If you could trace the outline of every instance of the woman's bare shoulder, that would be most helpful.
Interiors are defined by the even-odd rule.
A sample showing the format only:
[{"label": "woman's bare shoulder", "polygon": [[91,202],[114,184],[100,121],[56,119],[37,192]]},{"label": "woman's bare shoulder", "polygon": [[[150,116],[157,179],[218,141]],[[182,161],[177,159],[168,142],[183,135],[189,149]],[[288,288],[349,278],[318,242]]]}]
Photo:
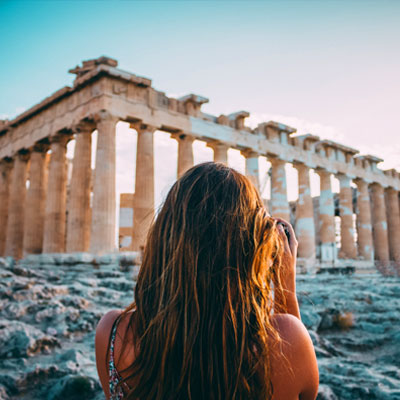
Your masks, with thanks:
[{"label": "woman's bare shoulder", "polygon": [[276,328],[282,339],[290,341],[297,340],[301,339],[305,335],[309,336],[307,330],[303,324],[300,319],[290,314],[275,314],[272,318],[272,322],[275,328]]},{"label": "woman's bare shoulder", "polygon": [[303,323],[297,318],[289,314],[278,314],[273,317],[272,322],[279,334],[281,341],[278,346],[276,346],[271,358],[274,389],[274,399],[315,399],[317,395],[319,378],[317,362],[313,345],[309,334]]},{"label": "woman's bare shoulder", "polygon": [[96,336],[98,335],[102,336],[106,333],[110,333],[113,325],[116,319],[122,314],[123,310],[112,310],[108,312],[100,319],[100,320],[97,326],[96,331]]}]

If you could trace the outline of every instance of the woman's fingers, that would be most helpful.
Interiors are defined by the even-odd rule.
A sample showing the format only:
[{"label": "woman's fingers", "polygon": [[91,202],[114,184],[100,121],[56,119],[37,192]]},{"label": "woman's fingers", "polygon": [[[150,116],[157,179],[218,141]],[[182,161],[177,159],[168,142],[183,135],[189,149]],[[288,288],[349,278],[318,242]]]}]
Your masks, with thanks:
[{"label": "woman's fingers", "polygon": [[294,230],[291,224],[283,219],[279,218],[275,218],[278,224],[278,226],[282,226],[284,235],[287,239],[288,244],[290,251],[294,257],[295,255],[296,257],[298,243],[295,234]]},{"label": "woman's fingers", "polygon": [[282,223],[278,223],[277,226],[278,231],[282,239],[284,244],[285,252],[292,253],[292,251],[290,247],[289,239],[285,231],[285,229]]}]

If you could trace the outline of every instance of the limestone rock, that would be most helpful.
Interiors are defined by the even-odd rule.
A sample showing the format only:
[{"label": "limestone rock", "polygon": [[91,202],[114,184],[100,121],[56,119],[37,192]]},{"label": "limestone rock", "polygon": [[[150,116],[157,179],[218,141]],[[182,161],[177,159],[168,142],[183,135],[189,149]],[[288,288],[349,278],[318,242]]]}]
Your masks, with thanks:
[{"label": "limestone rock", "polygon": [[[101,316],[111,309],[127,307],[133,300],[135,280],[139,271],[137,267],[124,267],[122,261],[109,257],[109,264],[56,264],[52,255],[52,264],[42,264],[42,256],[37,256],[31,265],[25,262],[12,263],[0,258],[0,397],[23,400],[70,398],[104,400],[98,381],[95,364],[94,349],[95,328]],[[384,278],[377,274],[348,276],[321,274],[314,276],[298,276],[297,284],[301,313],[315,347],[320,371],[320,384],[319,399],[400,399],[400,336],[397,323],[400,319],[400,278]],[[354,318],[354,325],[348,329],[337,326],[338,316],[345,316],[350,312]]]},{"label": "limestone rock", "polygon": [[58,382],[50,391],[47,398],[49,400],[73,400],[77,399],[86,400],[92,400],[96,394],[100,391],[100,386],[98,382],[93,378],[87,376],[81,375],[68,375]]},{"label": "limestone rock", "polygon": [[60,346],[59,342],[54,337],[48,336],[38,329],[34,327],[21,322],[4,320],[6,319],[0,319],[0,358],[10,357],[9,358],[25,357],[33,355],[37,353],[50,350],[55,347]]}]

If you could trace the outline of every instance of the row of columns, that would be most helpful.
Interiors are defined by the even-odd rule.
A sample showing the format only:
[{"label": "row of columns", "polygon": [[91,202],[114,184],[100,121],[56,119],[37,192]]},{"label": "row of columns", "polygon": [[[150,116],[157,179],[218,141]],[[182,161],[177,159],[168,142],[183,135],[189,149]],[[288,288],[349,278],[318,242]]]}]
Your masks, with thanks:
[{"label": "row of columns", "polygon": [[[49,143],[38,143],[31,149],[18,152],[13,159],[5,159],[0,164],[0,225],[7,228],[0,230],[0,254],[10,255],[19,258],[24,254],[39,253],[90,251],[94,253],[114,251],[116,194],[116,129],[117,118],[106,112],[100,112],[95,122],[79,124],[75,129],[75,148],[69,197],[68,220],[66,227],[66,197],[67,183],[66,150],[68,141],[72,138],[71,132],[61,132],[51,138]],[[366,260],[373,260],[374,256],[381,261],[395,260],[400,262],[400,222],[398,192],[390,187],[386,192],[379,183],[370,184],[372,205],[367,182],[360,179],[353,180],[358,189],[357,200],[357,248],[354,237],[351,178],[339,174],[340,190],[341,247],[339,257],[354,259],[358,256]],[[137,131],[137,151],[132,250],[140,250],[145,242],[147,233],[154,216],[154,134],[156,127],[134,122],[131,126]],[[313,203],[311,195],[309,167],[301,163],[294,163],[298,173],[299,200],[297,205],[295,229],[299,244],[298,255],[303,258],[314,258],[316,252]],[[334,206],[330,172],[321,169],[315,169],[320,178],[319,231],[322,260],[333,260],[336,256]],[[268,157],[271,164],[271,198],[269,206],[271,215],[290,220],[290,213],[287,195],[285,162],[276,157]],[[193,137],[185,134],[172,134],[178,143],[178,158],[177,173],[179,177],[193,165]],[[246,166],[246,175],[258,187],[258,154],[249,150],[243,150]],[[227,163],[228,144],[212,142],[207,145],[214,150],[214,161]],[[91,134],[94,129],[98,131],[95,172],[92,183],[91,158]],[[25,189],[29,170],[29,188]]]},{"label": "row of columns", "polygon": [[[399,192],[392,188],[385,189],[378,183],[370,184],[371,196],[370,196],[368,183],[359,178],[354,181],[357,186],[357,213],[356,226],[358,239],[356,248],[355,235],[353,224],[353,205],[351,179],[340,173],[337,177],[340,183],[339,204],[341,239],[339,258],[355,259],[359,257],[365,260],[374,260],[374,255],[377,260],[384,262],[391,260],[400,262],[400,237]],[[310,189],[310,183],[309,168],[303,164],[293,164],[298,172],[299,197],[296,210],[296,220],[295,229],[299,244],[298,251],[298,256],[304,258],[311,258],[315,256],[315,237],[313,204]],[[334,259],[336,251],[335,238],[335,219],[334,200],[331,185],[331,174],[327,171],[318,168],[316,171],[320,178],[319,233],[321,244],[321,260],[330,261]],[[285,162],[278,159],[271,159],[271,194],[270,211],[272,215],[289,220],[290,215],[287,198],[286,183]]]},{"label": "row of columns", "polygon": [[[339,173],[337,177],[340,183],[339,202],[340,225],[341,235],[339,258],[355,259],[359,257],[365,260],[371,261],[375,258],[384,262],[391,260],[400,261],[400,224],[398,191],[388,188],[384,197],[384,188],[378,183],[370,184],[371,198],[367,182],[361,179],[353,180],[357,187],[357,216],[356,220],[357,238],[357,246],[355,239],[355,233],[353,221],[353,201],[351,183],[351,178]],[[297,204],[295,229],[299,244],[298,251],[299,257],[309,259],[315,257],[316,247],[313,202],[310,189],[310,169],[304,164],[295,162],[294,166],[298,172],[299,199]],[[333,261],[336,257],[335,218],[334,196],[331,185],[331,173],[322,169],[315,169],[320,178],[319,221],[318,228],[319,232],[321,257],[322,261]],[[290,221],[290,211],[287,196],[285,161],[275,157],[268,157],[271,164],[271,198],[269,206],[271,215]],[[178,178],[193,165],[193,154],[192,145],[194,138],[187,135],[172,135],[178,142]],[[254,184],[258,187],[258,154],[252,151],[245,150],[240,153],[245,156],[246,174]],[[217,142],[207,144],[214,150],[214,161],[227,163],[227,152],[230,146]],[[390,217],[386,218],[386,212]]]},{"label": "row of columns", "polygon": [[[32,148],[20,151],[11,159],[2,160],[0,164],[0,225],[6,228],[0,230],[0,254],[20,258],[27,254],[90,251],[95,253],[114,250],[116,193],[115,186],[115,127],[118,119],[106,113],[101,113],[95,123],[81,123],[75,129],[75,152],[73,162],[71,183],[69,192],[68,227],[66,222],[67,186],[67,161],[66,156],[67,144],[73,137],[72,132],[58,132],[47,141],[35,144]],[[91,133],[95,128],[98,132],[94,181],[92,186],[91,153]],[[90,206],[93,185],[93,204]],[[29,187],[26,186],[29,173]]]},{"label": "row of columns", "polygon": [[[355,259],[357,255],[366,260],[374,260],[374,246],[376,257],[383,262],[389,260],[387,233],[384,222],[386,218],[382,187],[377,183],[372,185],[373,213],[372,218],[370,199],[367,182],[359,179],[355,181],[358,188],[357,206],[358,210],[357,221],[358,251],[355,242],[355,234],[353,226],[353,215],[351,179],[344,175],[338,175],[340,187],[341,246],[339,257]],[[134,217],[133,250],[139,250],[143,245],[154,214],[154,172],[153,151],[154,143],[153,134],[156,128],[138,124],[132,124],[138,133]],[[299,199],[296,211],[296,234],[299,242],[298,255],[303,258],[314,258],[316,252],[313,204],[310,189],[310,180],[309,167],[297,162],[294,166],[298,172]],[[336,258],[334,198],[331,186],[331,174],[327,171],[317,168],[316,173],[320,176],[319,232],[321,243],[321,259],[331,261]],[[287,195],[285,161],[270,156],[271,168],[271,191],[270,214],[290,221],[290,213]],[[172,137],[178,141],[178,157],[177,172],[178,178],[194,165],[192,144],[195,138],[185,134],[173,134]],[[391,232],[396,230],[396,235],[392,235],[390,248],[398,249],[400,226],[398,203],[398,192],[393,189],[390,193],[390,210],[397,210],[390,222]],[[241,153],[245,158],[246,174],[253,183],[258,186],[259,175],[258,166],[258,153],[244,149]],[[211,142],[206,145],[214,150],[214,161],[227,164],[227,154],[229,146],[220,142]],[[390,254],[392,259],[400,261],[400,257],[394,249]],[[375,195],[376,190],[381,190],[382,197]],[[371,218],[375,222],[372,230]]]}]

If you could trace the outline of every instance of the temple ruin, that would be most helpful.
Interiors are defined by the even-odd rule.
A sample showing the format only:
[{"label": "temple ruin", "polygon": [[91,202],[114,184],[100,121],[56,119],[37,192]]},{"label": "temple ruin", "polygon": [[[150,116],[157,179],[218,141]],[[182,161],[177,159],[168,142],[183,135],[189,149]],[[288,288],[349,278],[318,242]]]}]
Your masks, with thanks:
[{"label": "temple ruin", "polygon": [[[178,142],[178,177],[193,165],[193,140],[203,140],[214,150],[214,161],[226,163],[228,148],[238,149],[245,158],[247,175],[257,186],[259,181],[258,157],[266,157],[271,164],[271,197],[268,204],[271,215],[289,220],[290,214],[287,196],[285,164],[290,162],[298,171],[299,195],[296,208],[295,228],[299,243],[298,254],[300,264],[315,264],[326,267],[346,264],[370,265],[400,262],[400,224],[399,205],[400,173],[393,169],[384,171],[377,166],[381,159],[371,155],[360,155],[357,150],[314,135],[295,135],[296,129],[274,121],[265,122],[252,129],[244,124],[249,112],[241,111],[226,115],[212,116],[201,111],[202,105],[209,100],[193,93],[176,100],[153,88],[151,80],[119,69],[117,61],[104,56],[84,63],[69,71],[77,76],[72,87],[64,87],[12,120],[0,120],[0,255],[20,258],[29,254],[75,252],[107,253],[116,251],[115,239],[116,217],[116,125],[118,121],[128,122],[137,132],[136,180],[134,197],[127,195],[123,204],[133,202],[132,227],[124,226],[125,231],[133,230],[129,250],[137,251],[143,246],[146,233],[154,215],[154,182],[153,135],[156,130],[164,131]],[[332,174],[341,182],[339,195],[341,240],[339,249],[335,242],[334,197],[331,185]],[[314,170],[320,177],[319,207],[316,214],[310,191],[310,170]],[[76,140],[68,193],[67,188],[66,147],[69,140]],[[98,133],[95,168],[92,178],[91,161],[91,135],[96,129]],[[356,215],[356,231],[354,227],[354,211],[351,181],[357,186]]]}]

